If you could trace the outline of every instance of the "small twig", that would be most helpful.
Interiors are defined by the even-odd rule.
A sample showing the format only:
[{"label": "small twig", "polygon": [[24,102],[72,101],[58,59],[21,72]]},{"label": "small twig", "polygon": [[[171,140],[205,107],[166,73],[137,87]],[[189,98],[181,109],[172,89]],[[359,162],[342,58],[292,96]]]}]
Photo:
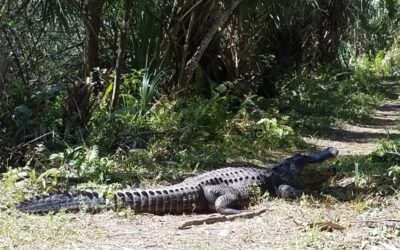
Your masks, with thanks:
[{"label": "small twig", "polygon": [[[178,78],[178,85],[180,85],[184,75],[186,60],[187,58],[189,45],[191,33],[193,28],[194,22],[195,14],[193,11],[191,14],[188,30],[186,32],[185,42],[183,48],[180,70]],[[199,2],[201,2],[200,0]]]},{"label": "small twig", "polygon": [[22,145],[22,147],[24,147],[38,140],[40,140],[40,139],[49,135],[53,135],[54,138],[55,134],[54,131],[50,131],[52,132],[49,132],[34,139]]},{"label": "small twig", "polygon": [[180,226],[179,225],[178,229],[187,229],[194,225],[213,224],[219,222],[231,221],[235,220],[239,218],[243,218],[247,219],[252,218],[261,214],[265,213],[269,209],[262,209],[254,211],[246,212],[240,214],[230,215],[221,215],[210,217],[203,218],[199,219],[190,220],[185,222]]},{"label": "small twig", "polygon": [[201,4],[203,0],[201,0],[197,2],[191,7],[190,8],[190,9],[185,12],[179,19],[180,22],[182,22],[185,17],[194,9],[199,5]]},{"label": "small twig", "polygon": [[400,223],[400,219],[380,219],[376,220],[366,220],[354,221],[349,222],[351,223],[372,223],[387,222],[395,222]]},{"label": "small twig", "polygon": [[116,248],[126,250],[130,250],[134,248],[132,248],[124,247],[120,245],[115,243],[116,244],[104,244],[104,246],[110,246],[114,248],[115,249]]}]

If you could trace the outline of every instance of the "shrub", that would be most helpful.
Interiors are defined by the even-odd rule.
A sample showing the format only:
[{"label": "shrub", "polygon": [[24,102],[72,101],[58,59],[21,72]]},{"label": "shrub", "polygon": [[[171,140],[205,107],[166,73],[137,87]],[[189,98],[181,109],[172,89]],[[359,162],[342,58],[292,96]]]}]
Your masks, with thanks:
[{"label": "shrub", "polygon": [[286,118],[281,116],[272,110],[268,112],[259,106],[264,105],[264,102],[255,96],[247,96],[247,97],[236,114],[232,118],[225,128],[224,139],[224,145],[229,153],[233,156],[264,158],[268,151],[275,149],[280,149],[282,150],[291,148],[300,142],[300,139],[290,126],[289,126]]}]

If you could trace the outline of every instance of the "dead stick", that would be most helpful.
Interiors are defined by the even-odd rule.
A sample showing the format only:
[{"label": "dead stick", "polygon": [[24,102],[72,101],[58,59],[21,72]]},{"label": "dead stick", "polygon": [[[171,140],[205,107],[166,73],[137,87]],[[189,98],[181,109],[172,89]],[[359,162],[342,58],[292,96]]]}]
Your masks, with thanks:
[{"label": "dead stick", "polygon": [[366,220],[354,221],[349,222],[351,223],[372,223],[387,222],[400,222],[400,219],[378,219],[376,220]]},{"label": "dead stick", "polygon": [[190,220],[185,222],[180,226],[179,225],[178,229],[187,229],[194,225],[213,224],[219,222],[232,221],[239,218],[245,218],[247,219],[252,218],[268,211],[268,209],[262,209],[254,211],[246,212],[240,214],[230,215],[221,215],[212,217],[208,217],[199,219]]}]

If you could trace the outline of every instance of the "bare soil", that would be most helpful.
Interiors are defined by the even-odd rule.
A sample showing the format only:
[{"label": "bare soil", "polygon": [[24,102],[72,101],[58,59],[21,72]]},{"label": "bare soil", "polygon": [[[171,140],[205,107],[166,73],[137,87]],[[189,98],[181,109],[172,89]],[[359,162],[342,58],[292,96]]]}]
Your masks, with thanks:
[{"label": "bare soil", "polygon": [[[29,215],[29,223],[24,224],[24,230],[29,233],[21,240],[13,239],[3,239],[3,247],[21,249],[397,249],[400,245],[399,231],[400,227],[400,201],[391,200],[374,207],[363,204],[331,202],[332,203],[303,200],[292,202],[281,200],[273,200],[257,206],[268,207],[269,212],[254,218],[206,225],[194,226],[190,229],[182,230],[177,229],[184,221],[209,215],[199,215],[165,216],[117,214],[109,212],[94,215],[86,214],[75,214],[57,215],[57,219],[47,216]],[[310,224],[318,222],[333,222],[345,228],[344,230],[322,231],[318,228],[311,228]],[[16,218],[26,223],[28,218]],[[43,232],[39,237],[35,237],[39,232]]]},{"label": "bare soil", "polygon": [[[296,201],[287,201],[279,199],[267,199],[252,209],[268,207],[268,212],[251,219],[244,219],[207,225],[194,226],[183,231],[177,228],[185,221],[211,215],[190,215],[174,216],[134,215],[128,210],[118,214],[111,211],[93,215],[84,213],[51,215],[46,216],[30,215],[17,216],[9,225],[0,225],[0,248],[37,249],[392,249],[400,249],[400,201],[395,197],[378,198],[340,202],[333,197],[322,202],[306,198]],[[361,125],[346,125],[339,129],[333,129],[323,135],[305,138],[306,141],[319,147],[336,146],[342,155],[364,155],[370,153],[380,139],[400,137],[400,132],[397,127],[400,110],[400,100],[392,100],[376,110],[375,117]],[[322,231],[318,227],[311,228],[310,224],[318,222],[333,222],[345,228],[344,230]],[[4,233],[6,227],[8,235]]]},{"label": "bare soil", "polygon": [[[356,125],[346,124],[341,125],[340,128],[334,128],[321,132],[314,136],[307,136],[303,138],[306,142],[322,148],[329,146],[334,146],[338,148],[340,152],[340,155],[366,155],[372,152],[375,148],[378,142],[383,139],[393,139],[400,138],[399,121],[398,121],[400,114],[400,99],[394,99],[389,101],[385,104],[377,108],[371,119],[365,121],[361,124]],[[384,82],[382,83],[388,85],[393,84],[390,82]]]}]

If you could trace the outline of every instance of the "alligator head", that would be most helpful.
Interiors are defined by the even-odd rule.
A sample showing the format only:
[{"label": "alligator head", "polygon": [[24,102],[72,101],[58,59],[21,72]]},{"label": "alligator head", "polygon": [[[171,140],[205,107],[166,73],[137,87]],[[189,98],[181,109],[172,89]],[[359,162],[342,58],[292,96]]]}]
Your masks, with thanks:
[{"label": "alligator head", "polygon": [[314,165],[309,165],[305,167],[304,167],[296,179],[296,184],[295,182],[294,186],[300,189],[304,189],[313,190],[320,188],[321,185],[326,182],[331,178],[336,175],[336,168],[332,167],[318,167]]},{"label": "alligator head", "polygon": [[336,157],[338,154],[338,149],[331,147],[324,150],[314,152],[307,156],[308,155],[297,154],[289,158],[282,163],[278,164],[273,167],[273,172],[279,176],[280,184],[286,184],[299,189],[316,189],[336,174],[336,169],[333,167],[319,167],[312,163],[319,163],[324,161],[328,159]]}]

